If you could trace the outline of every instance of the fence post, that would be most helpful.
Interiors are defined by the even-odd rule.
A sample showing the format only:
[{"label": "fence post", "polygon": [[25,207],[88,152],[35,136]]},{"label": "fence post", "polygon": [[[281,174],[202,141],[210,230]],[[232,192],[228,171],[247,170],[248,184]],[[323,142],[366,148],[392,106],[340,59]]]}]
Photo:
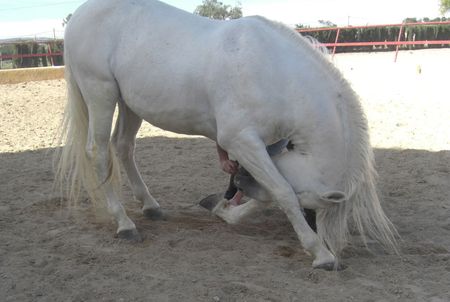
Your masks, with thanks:
[{"label": "fence post", "polygon": [[337,46],[335,45],[337,44],[340,33],[340,28],[337,29],[336,38],[334,44],[335,44],[333,48],[332,58],[334,58],[334,57],[336,50]]},{"label": "fence post", "polygon": [[395,63],[397,60],[397,58],[400,44],[399,44],[401,39],[402,33],[403,35],[403,30],[405,23],[402,23],[400,27],[399,33],[397,41],[398,44],[396,45],[396,49],[394,61]]},{"label": "fence post", "polygon": [[54,66],[54,62],[52,53],[51,48],[51,43],[46,44],[48,45],[48,53],[50,57],[50,61],[52,66]]}]

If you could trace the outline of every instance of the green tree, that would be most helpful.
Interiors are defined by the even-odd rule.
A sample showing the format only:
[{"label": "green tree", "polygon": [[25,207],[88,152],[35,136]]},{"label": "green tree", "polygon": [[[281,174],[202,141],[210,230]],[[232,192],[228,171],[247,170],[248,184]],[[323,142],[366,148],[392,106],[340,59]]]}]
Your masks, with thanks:
[{"label": "green tree", "polygon": [[414,23],[421,22],[423,21],[414,17],[409,17],[405,19],[404,18],[403,23]]},{"label": "green tree", "polygon": [[450,11],[450,0],[440,0],[440,10],[442,14],[442,15],[446,13],[448,11]]},{"label": "green tree", "polygon": [[239,1],[235,7],[228,5],[223,4],[223,3],[216,0],[203,0],[203,3],[196,8],[194,12],[195,14],[207,17],[211,19],[225,20],[230,19],[236,19],[242,17],[242,10],[241,5]]},{"label": "green tree", "polygon": [[309,25],[305,25],[300,23],[298,24],[296,24],[295,27],[297,29],[310,28],[310,26]]},{"label": "green tree", "polygon": [[321,24],[321,26],[326,27],[336,27],[338,26],[334,23],[328,20],[318,20],[319,24]]}]

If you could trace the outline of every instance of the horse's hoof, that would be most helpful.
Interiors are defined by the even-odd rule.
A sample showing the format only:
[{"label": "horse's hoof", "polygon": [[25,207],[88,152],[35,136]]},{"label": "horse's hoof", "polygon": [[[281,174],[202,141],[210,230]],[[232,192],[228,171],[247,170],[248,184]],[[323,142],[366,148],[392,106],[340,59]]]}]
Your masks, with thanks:
[{"label": "horse's hoof", "polygon": [[328,271],[341,271],[347,268],[346,267],[346,266],[340,263],[337,264],[333,262],[329,263],[320,264],[316,266],[314,266],[314,269],[322,269]]},{"label": "horse's hoof", "polygon": [[144,216],[152,220],[167,220],[167,216],[160,208],[156,208],[154,209],[147,209],[143,210],[143,212]]},{"label": "horse's hoof", "polygon": [[119,239],[121,239],[126,240],[130,242],[134,242],[138,243],[143,241],[143,239],[139,233],[136,229],[132,229],[128,230],[123,230],[118,232],[115,237]]},{"label": "horse's hoof", "polygon": [[220,201],[223,200],[223,194],[221,193],[215,193],[217,194],[213,194],[206,197],[199,202],[199,205],[208,210],[211,211],[215,208]]}]

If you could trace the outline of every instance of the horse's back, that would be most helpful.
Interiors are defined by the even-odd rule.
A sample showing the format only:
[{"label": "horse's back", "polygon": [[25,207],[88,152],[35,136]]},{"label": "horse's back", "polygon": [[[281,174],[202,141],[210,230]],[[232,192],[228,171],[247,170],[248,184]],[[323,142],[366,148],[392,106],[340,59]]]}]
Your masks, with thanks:
[{"label": "horse's back", "polygon": [[[90,0],[79,7],[73,15],[67,27],[65,35],[65,42],[69,48],[80,48],[84,46],[86,50],[89,50],[89,54],[95,53],[97,49],[102,53],[105,60],[112,60],[112,53],[124,52],[126,48],[130,54],[137,52],[144,53],[149,52],[144,47],[153,42],[158,42],[158,47],[163,48],[174,47],[173,42],[176,38],[176,33],[185,34],[192,27],[191,36],[196,31],[193,27],[201,22],[201,18],[197,18],[191,14],[158,1],[150,0]],[[163,44],[171,40],[171,43]]]}]

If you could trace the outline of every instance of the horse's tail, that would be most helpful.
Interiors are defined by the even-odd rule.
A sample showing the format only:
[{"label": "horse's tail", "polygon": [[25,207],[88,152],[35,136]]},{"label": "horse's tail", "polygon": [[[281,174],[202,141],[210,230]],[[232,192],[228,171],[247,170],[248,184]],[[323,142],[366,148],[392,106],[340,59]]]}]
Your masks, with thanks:
[{"label": "horse's tail", "polygon": [[64,116],[60,128],[59,145],[64,145],[55,152],[54,162],[55,176],[55,189],[59,190],[62,196],[66,195],[71,204],[76,205],[81,193],[84,188],[92,202],[97,206],[104,207],[103,203],[98,202],[103,199],[103,195],[99,190],[105,182],[118,182],[120,173],[118,169],[118,165],[115,154],[110,146],[109,174],[106,180],[101,183],[98,180],[93,164],[86,151],[86,147],[88,139],[89,118],[88,109],[79,87],[73,76],[70,65],[66,60],[65,71],[65,77],[67,85],[67,101],[64,112]]},{"label": "horse's tail", "polygon": [[385,214],[381,206],[376,189],[376,182],[377,174],[374,167],[373,153],[370,149],[366,155],[365,166],[360,177],[352,179],[348,189],[350,193],[347,200],[335,206],[317,211],[317,224],[319,237],[323,240],[334,254],[338,257],[342,250],[347,244],[349,236],[349,232],[348,219],[352,216],[355,226],[367,248],[367,236],[378,241],[387,251],[398,254],[399,250],[397,244],[398,233],[394,226]]}]

